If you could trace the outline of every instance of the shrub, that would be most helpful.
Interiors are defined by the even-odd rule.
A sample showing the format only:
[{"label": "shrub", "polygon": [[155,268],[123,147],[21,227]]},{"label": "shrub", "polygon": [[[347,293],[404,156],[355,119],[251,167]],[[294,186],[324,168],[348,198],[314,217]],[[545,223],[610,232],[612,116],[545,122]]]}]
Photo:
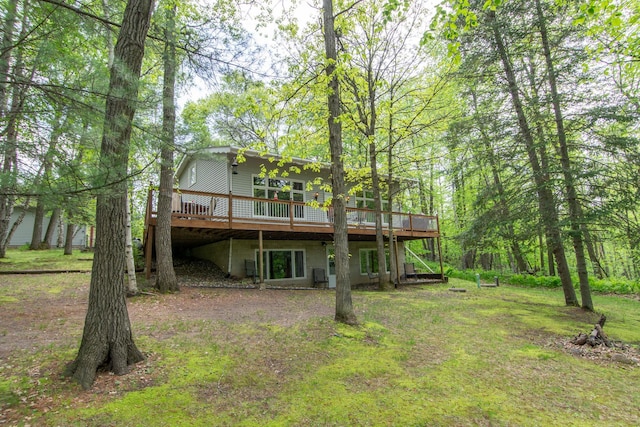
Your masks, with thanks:
[{"label": "shrub", "polygon": [[[449,277],[475,282],[478,273],[483,281],[491,283],[495,281],[495,277],[499,277],[500,283],[533,288],[548,288],[548,289],[561,287],[561,279],[557,276],[546,276],[526,274],[515,274],[493,271],[456,270],[455,268],[449,266],[445,268],[445,275]],[[604,293],[627,294],[640,294],[640,282],[614,278],[604,279],[590,278],[589,280],[592,291]],[[577,277],[571,277],[575,288],[579,288],[579,281]]]}]

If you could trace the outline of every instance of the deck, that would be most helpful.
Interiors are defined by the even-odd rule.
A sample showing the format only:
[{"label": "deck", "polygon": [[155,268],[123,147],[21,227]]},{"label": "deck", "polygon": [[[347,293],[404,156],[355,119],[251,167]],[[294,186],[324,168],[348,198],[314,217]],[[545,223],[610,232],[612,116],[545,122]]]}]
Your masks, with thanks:
[{"label": "deck", "polygon": [[[175,247],[192,247],[225,240],[231,237],[242,239],[257,239],[260,231],[266,239],[296,240],[311,240],[332,241],[334,232],[332,208],[303,202],[263,199],[229,194],[200,192],[185,190],[174,190],[172,202],[172,242]],[[388,236],[390,225],[396,238],[400,241],[439,237],[439,225],[437,216],[396,212],[383,212],[383,233]],[[349,240],[375,241],[375,210],[347,207],[347,217]],[[157,190],[149,190],[145,223],[145,242],[150,239],[157,222]]]}]

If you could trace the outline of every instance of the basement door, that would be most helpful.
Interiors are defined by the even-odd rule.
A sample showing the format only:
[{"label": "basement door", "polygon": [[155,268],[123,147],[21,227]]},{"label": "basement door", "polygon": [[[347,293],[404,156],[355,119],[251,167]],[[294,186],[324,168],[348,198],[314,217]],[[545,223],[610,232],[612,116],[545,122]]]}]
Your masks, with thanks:
[{"label": "basement door", "polygon": [[327,260],[327,272],[328,286],[330,288],[335,288],[336,286],[335,258],[335,251],[334,246],[328,244],[326,248]]}]

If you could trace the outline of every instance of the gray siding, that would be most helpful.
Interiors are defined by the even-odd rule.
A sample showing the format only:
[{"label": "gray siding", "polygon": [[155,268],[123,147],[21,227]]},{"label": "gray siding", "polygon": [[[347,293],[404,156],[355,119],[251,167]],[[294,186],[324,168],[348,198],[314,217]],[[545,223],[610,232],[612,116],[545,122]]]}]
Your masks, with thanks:
[{"label": "gray siding", "polygon": [[[33,210],[28,210],[23,220],[14,233],[8,247],[19,247],[31,243],[32,235],[35,222],[35,214]],[[84,247],[86,243],[86,227],[82,226],[76,233],[73,240],[73,247]],[[16,208],[12,214],[11,219],[11,227],[22,212],[19,208]],[[50,220],[50,215],[44,217],[43,224],[43,238]],[[56,227],[52,242],[53,247],[57,244],[60,228]],[[64,235],[66,232],[66,223],[64,223],[61,231],[64,242]]]},{"label": "gray siding", "polygon": [[[244,278],[245,274],[244,264],[245,260],[254,260],[258,245],[258,241],[244,240],[238,240],[234,239],[232,243],[232,251],[231,272],[228,271],[229,241],[202,246],[193,250],[192,254],[196,257],[212,261],[225,272],[235,277]],[[273,285],[280,283],[284,286],[288,285],[295,286],[313,286],[312,268],[319,268],[327,269],[326,247],[319,241],[294,241],[266,240],[263,243],[265,250],[276,249],[282,249],[301,250],[305,251],[305,278],[271,280],[267,282]],[[375,249],[375,242],[349,242],[351,255],[349,264],[350,272],[350,278],[352,285],[369,283],[368,275],[360,273],[360,249]],[[399,253],[400,275],[404,274],[403,266],[404,258],[403,243],[399,243]]]}]

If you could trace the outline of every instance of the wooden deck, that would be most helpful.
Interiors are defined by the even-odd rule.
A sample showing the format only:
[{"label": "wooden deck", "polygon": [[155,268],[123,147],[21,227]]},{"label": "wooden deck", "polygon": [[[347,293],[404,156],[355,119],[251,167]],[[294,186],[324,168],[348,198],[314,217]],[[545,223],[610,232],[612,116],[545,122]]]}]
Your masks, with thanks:
[{"label": "wooden deck", "polygon": [[[301,202],[263,199],[229,194],[199,192],[186,190],[174,190],[172,206],[172,241],[175,246],[192,247],[225,240],[231,237],[243,239],[257,239],[259,231],[263,233],[264,238],[287,240],[317,240],[332,241],[334,232],[332,208]],[[440,237],[438,217],[398,212],[384,212],[383,234],[388,235],[390,221],[394,235],[399,241]],[[375,241],[375,210],[348,207],[347,214],[349,240]],[[145,243],[150,239],[157,222],[157,190],[150,190],[148,195],[147,210],[145,220]]]}]

